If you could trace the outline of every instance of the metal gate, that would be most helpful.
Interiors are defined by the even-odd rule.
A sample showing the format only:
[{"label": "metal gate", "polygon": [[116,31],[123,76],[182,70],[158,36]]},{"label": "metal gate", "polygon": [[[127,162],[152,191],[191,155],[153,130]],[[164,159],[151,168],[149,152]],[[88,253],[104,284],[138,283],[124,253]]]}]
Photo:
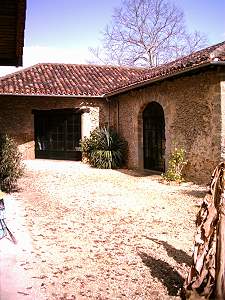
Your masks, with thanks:
[{"label": "metal gate", "polygon": [[35,140],[35,157],[38,158],[61,159],[76,160],[81,160],[81,153],[79,148],[79,144],[81,137],[81,113],[76,110],[66,110],[62,110],[34,111]]},{"label": "metal gate", "polygon": [[145,109],[143,113],[143,138],[144,160],[144,168],[146,169],[160,171],[164,172],[165,170],[165,125],[164,112],[162,106],[156,102],[151,102]]}]

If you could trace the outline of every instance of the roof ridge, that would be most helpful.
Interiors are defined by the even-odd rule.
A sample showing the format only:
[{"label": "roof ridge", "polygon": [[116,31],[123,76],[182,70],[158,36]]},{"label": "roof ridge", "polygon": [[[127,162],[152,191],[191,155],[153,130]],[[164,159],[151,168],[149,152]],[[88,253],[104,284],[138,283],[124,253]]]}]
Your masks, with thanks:
[{"label": "roof ridge", "polygon": [[209,54],[219,47],[225,45],[225,41],[222,41],[222,42],[208,46],[199,50],[193,52],[187,55],[181,57],[176,60],[175,61],[179,60],[193,56],[197,56],[196,55],[201,53],[204,52],[208,52]]},{"label": "roof ridge", "polygon": [[210,54],[210,58],[213,60],[218,59],[220,56],[225,50],[225,48],[222,46],[225,46],[225,42],[224,42],[222,43],[221,43],[217,45],[215,46],[217,46]]},{"label": "roof ridge", "polygon": [[120,66],[116,65],[108,65],[88,64],[70,63],[66,63],[48,62],[40,62],[33,65],[25,67],[19,67],[20,69],[8,74],[1,76],[0,75],[0,80],[6,79],[15,75],[23,73],[32,69],[39,66],[46,66],[44,65],[51,66],[72,66],[83,67],[81,66],[88,67],[95,67],[103,69],[109,68],[112,69],[120,69],[124,70],[141,71],[145,71],[149,70],[149,68],[139,67]]},{"label": "roof ridge", "polygon": [[[211,55],[212,54],[218,49],[220,51],[222,50],[217,48],[219,48],[224,45],[225,45],[225,41],[218,43],[207,47],[191,53],[187,55],[182,56],[176,59],[164,64],[160,65],[157,66],[150,69],[150,72],[153,71],[159,70],[167,66],[173,65],[178,62],[186,61],[188,58],[192,58],[197,56],[202,53],[206,52],[208,53],[208,57],[209,59],[212,58]],[[211,50],[213,51],[210,51]]]},{"label": "roof ridge", "polygon": [[39,63],[36,65],[52,65],[69,66],[85,66],[89,67],[94,66],[92,67],[106,68],[125,69],[130,70],[128,69],[137,70],[141,70],[145,71],[145,70],[150,68],[146,67],[139,67],[118,65],[102,64],[84,63],[66,63],[48,62],[42,62],[44,63]]},{"label": "roof ridge", "polygon": [[0,81],[4,79],[8,79],[6,78],[11,77],[22,72],[29,70],[39,65],[41,65],[41,63],[36,63],[38,64],[35,64],[31,66],[24,67],[20,67],[19,66],[20,70],[17,70],[11,73],[1,76],[0,77]]},{"label": "roof ridge", "polygon": [[86,63],[88,64],[70,63],[66,63],[48,62],[40,62],[33,65],[25,67],[19,67],[20,69],[8,74],[1,76],[0,79],[5,79],[10,76],[10,77],[15,75],[18,73],[25,72],[33,68],[40,66],[46,66],[44,65],[51,66],[74,66],[83,67],[81,66],[88,67],[95,67],[104,69],[108,68],[113,69],[117,69],[141,71],[145,71],[149,69],[150,68],[138,67],[121,66],[115,65],[102,65],[94,64]]}]

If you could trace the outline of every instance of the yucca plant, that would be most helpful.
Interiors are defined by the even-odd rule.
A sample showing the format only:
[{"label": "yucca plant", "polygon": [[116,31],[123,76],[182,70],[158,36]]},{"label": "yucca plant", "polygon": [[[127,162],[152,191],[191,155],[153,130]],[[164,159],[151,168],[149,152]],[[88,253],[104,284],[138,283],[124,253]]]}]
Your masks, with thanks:
[{"label": "yucca plant", "polygon": [[108,169],[112,169],[119,168],[124,165],[126,160],[127,150],[127,142],[122,138],[112,129],[107,128],[97,128],[92,131],[89,138],[85,138],[81,141],[81,145],[83,157],[87,159],[91,166],[99,168]]},{"label": "yucca plant", "polygon": [[18,149],[17,145],[13,138],[10,137],[6,134],[0,134],[0,190],[8,192],[11,192],[16,186],[17,180],[21,177],[23,173],[24,167],[21,162],[21,154]]}]

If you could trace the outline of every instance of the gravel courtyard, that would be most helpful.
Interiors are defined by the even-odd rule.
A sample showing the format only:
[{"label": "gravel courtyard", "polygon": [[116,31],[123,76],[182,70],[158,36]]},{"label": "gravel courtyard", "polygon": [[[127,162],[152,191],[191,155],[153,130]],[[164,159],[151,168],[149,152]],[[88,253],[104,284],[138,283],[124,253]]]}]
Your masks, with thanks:
[{"label": "gravel courtyard", "polygon": [[26,161],[26,173],[19,183],[19,191],[12,195],[24,210],[23,218],[31,237],[32,245],[31,255],[20,264],[34,282],[34,286],[29,286],[27,290],[37,288],[39,294],[35,299],[53,300],[58,299],[153,299],[180,299],[179,292],[190,266],[191,258],[191,251],[195,227],[194,223],[199,204],[205,194],[205,188],[189,183],[179,185],[167,185],[159,182],[159,176],[148,174],[141,174],[126,170],[97,170],[79,162],[43,160]]}]

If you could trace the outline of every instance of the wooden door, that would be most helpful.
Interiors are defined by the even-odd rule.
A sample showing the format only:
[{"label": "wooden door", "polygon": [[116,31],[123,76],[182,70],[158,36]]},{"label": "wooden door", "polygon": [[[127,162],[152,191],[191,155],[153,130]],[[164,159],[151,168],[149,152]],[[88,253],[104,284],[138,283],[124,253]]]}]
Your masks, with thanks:
[{"label": "wooden door", "polygon": [[143,138],[144,160],[144,168],[146,169],[160,171],[164,172],[165,170],[165,125],[164,114],[162,106],[156,102],[151,102],[145,109],[143,113]]}]

